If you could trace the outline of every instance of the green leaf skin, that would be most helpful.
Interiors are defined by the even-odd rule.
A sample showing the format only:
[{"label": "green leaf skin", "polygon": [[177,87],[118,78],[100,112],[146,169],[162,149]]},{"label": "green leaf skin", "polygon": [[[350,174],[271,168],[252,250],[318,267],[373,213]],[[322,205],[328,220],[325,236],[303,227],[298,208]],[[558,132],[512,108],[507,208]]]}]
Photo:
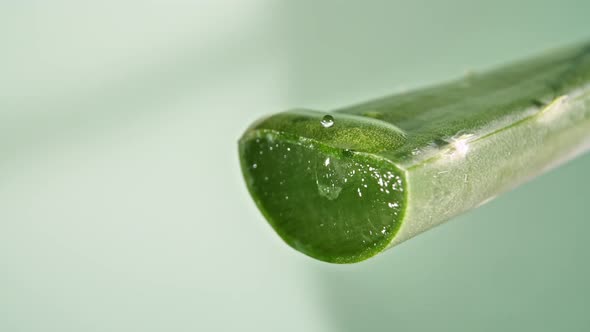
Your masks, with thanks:
[{"label": "green leaf skin", "polygon": [[[242,169],[249,191],[261,212],[284,241],[300,252],[326,262],[347,263],[362,261],[468,210],[477,207],[519,184],[590,149],[590,43],[544,53],[537,57],[481,74],[473,74],[456,81],[407,93],[400,94],[327,113],[307,110],[293,110],[266,117],[253,124],[238,141]],[[322,121],[327,114],[333,116],[334,122]]]}]

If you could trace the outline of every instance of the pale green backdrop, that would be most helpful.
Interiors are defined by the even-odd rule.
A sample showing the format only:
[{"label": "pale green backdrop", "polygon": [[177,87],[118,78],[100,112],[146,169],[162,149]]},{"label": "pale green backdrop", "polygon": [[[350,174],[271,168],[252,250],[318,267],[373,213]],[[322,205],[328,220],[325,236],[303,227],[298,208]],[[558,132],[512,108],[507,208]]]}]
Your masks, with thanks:
[{"label": "pale green backdrop", "polygon": [[339,266],[314,261],[284,245],[260,216],[243,185],[238,165],[236,140],[245,128],[259,116],[293,107],[329,109],[458,76],[559,45],[590,38],[590,1],[276,1],[264,0],[202,1],[24,1],[0,1],[0,331],[80,332],[85,331],[585,331],[590,330],[590,245],[587,239],[590,232],[590,154],[580,158],[529,183],[480,208],[424,234],[369,261],[357,265]]}]

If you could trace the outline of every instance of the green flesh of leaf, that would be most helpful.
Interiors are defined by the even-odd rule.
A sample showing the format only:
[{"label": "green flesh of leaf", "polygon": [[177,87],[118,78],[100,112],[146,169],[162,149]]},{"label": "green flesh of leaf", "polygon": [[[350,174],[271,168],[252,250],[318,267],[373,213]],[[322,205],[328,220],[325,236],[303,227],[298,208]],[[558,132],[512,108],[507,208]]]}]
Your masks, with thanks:
[{"label": "green flesh of leaf", "polygon": [[247,185],[258,207],[279,235],[292,247],[310,256],[327,262],[348,263],[361,261],[435,226],[461,213],[485,203],[497,195],[587,150],[590,146],[590,45],[581,45],[547,53],[541,56],[483,74],[473,74],[454,82],[385,98],[332,112],[334,124],[321,123],[326,113],[304,110],[284,112],[260,120],[248,129],[241,139],[239,146],[242,168]]}]

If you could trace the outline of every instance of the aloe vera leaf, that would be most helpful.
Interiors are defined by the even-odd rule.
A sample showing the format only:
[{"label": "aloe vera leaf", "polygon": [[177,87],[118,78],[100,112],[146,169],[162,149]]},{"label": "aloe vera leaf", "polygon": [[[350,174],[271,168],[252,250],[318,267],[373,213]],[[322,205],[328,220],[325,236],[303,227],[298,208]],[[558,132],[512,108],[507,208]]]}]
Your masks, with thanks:
[{"label": "aloe vera leaf", "polygon": [[392,96],[330,112],[293,110],[266,117],[253,124],[239,140],[239,150],[243,174],[249,190],[260,211],[286,243],[308,256],[332,263],[350,263],[362,261],[483,203],[537,175],[590,149],[590,44],[586,43],[553,51],[481,74],[471,74],[452,82]]}]

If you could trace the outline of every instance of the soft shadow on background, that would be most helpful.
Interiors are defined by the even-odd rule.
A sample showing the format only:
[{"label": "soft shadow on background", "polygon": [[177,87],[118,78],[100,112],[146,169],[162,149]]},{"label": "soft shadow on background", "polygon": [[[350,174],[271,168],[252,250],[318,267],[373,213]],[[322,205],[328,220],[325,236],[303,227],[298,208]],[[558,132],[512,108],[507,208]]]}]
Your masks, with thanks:
[{"label": "soft shadow on background", "polygon": [[0,331],[368,331],[373,330],[436,331],[521,331],[588,330],[590,322],[585,312],[590,299],[587,235],[590,156],[582,157],[494,201],[364,263],[348,266],[331,265],[309,259],[284,245],[258,213],[242,182],[237,156],[237,139],[249,124],[262,115],[297,106],[326,110],[457,76],[558,45],[589,38],[588,1],[444,1],[373,1],[356,4],[342,1],[176,1],[149,2],[126,0],[90,4],[71,1],[23,2],[0,5],[0,271]]},{"label": "soft shadow on background", "polygon": [[[372,260],[354,266],[333,266],[314,264],[324,298],[323,303],[330,311],[335,329],[339,331],[392,330],[405,331],[552,331],[559,330],[584,331],[590,329],[590,319],[585,310],[590,304],[589,267],[590,250],[587,239],[590,226],[585,206],[590,199],[590,156],[584,156],[525,185],[480,208],[411,240]],[[289,91],[293,103],[316,109],[327,110],[394,92],[463,75],[469,71],[485,68],[556,46],[590,38],[590,25],[586,13],[590,12],[590,3],[582,1],[487,1],[385,1],[356,3],[355,2],[292,2],[284,9],[290,62]]]}]

